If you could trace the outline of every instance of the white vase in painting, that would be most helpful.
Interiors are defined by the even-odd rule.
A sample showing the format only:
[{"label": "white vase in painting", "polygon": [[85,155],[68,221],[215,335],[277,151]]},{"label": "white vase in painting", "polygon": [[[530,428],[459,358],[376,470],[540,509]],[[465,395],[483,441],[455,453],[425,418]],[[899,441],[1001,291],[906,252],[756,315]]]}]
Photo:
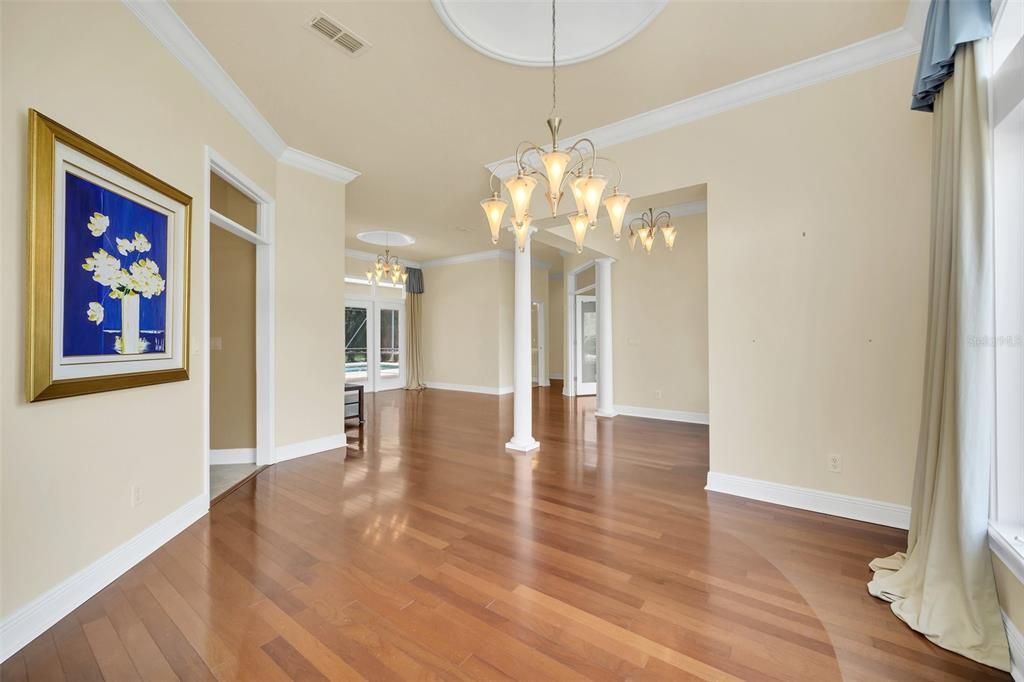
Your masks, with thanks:
[{"label": "white vase in painting", "polygon": [[126,294],[121,299],[121,346],[119,350],[120,354],[138,354],[142,352],[140,341],[140,296],[136,294]]}]

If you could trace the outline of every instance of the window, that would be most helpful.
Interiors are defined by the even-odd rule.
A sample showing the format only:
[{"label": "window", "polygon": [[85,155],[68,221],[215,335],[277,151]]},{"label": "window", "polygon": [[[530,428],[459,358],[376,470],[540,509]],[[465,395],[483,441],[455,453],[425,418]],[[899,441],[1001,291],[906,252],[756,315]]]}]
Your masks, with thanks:
[{"label": "window", "polygon": [[994,4],[994,20],[990,106],[992,130],[996,296],[996,334],[993,340],[996,354],[996,457],[993,481],[992,527],[994,541],[1008,552],[1016,552],[1016,564],[1024,566],[1024,480],[1024,83],[1019,75],[1024,71],[1024,0],[1004,0]]}]

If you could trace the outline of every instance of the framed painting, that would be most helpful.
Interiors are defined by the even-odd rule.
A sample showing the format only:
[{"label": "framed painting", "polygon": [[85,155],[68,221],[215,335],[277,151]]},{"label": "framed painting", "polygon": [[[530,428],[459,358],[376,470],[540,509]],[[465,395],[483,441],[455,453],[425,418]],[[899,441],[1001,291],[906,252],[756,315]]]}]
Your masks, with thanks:
[{"label": "framed painting", "polygon": [[188,366],[191,197],[41,114],[30,109],[29,113],[27,369],[27,400],[35,401],[188,379]]}]

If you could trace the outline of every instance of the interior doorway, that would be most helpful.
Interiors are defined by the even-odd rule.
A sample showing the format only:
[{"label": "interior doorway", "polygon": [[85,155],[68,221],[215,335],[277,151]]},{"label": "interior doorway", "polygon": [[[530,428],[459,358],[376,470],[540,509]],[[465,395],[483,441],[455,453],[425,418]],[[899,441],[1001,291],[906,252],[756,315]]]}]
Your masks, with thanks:
[{"label": "interior doorway", "polygon": [[210,337],[205,345],[205,416],[206,454],[205,487],[213,503],[274,461],[272,332],[273,326],[273,258],[272,233],[274,206],[271,198],[218,154],[208,148],[206,266],[205,327]]},{"label": "interior doorway", "polygon": [[576,383],[576,395],[595,395],[597,391],[598,343],[597,298],[593,295],[577,295],[575,316],[576,340],[574,351],[574,355]]},{"label": "interior doorway", "polygon": [[406,329],[404,300],[380,300],[347,298],[345,313],[345,380],[347,384],[361,384],[366,392],[375,392],[405,388],[406,380]]}]

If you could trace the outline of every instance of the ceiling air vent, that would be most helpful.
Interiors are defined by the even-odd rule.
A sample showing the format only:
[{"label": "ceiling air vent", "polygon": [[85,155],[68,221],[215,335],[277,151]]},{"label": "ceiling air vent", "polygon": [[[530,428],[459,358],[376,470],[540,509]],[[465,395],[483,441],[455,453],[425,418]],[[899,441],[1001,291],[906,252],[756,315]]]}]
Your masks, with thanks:
[{"label": "ceiling air vent", "polygon": [[347,54],[355,56],[364,53],[370,46],[369,42],[360,37],[339,22],[324,13],[320,12],[308,22],[307,27],[314,32],[329,41]]}]

